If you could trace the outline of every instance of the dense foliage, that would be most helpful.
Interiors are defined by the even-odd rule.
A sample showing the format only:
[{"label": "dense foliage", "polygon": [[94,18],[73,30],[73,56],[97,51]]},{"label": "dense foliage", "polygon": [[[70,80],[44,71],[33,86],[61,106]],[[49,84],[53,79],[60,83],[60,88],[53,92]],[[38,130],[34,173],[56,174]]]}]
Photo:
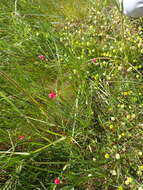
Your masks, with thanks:
[{"label": "dense foliage", "polygon": [[0,110],[0,186],[2,190],[68,190],[143,190],[143,87],[143,38],[142,19],[127,18],[120,14],[118,10],[111,2],[104,0],[87,1],[81,0],[65,1],[23,0],[19,1],[1,0],[0,6]]}]

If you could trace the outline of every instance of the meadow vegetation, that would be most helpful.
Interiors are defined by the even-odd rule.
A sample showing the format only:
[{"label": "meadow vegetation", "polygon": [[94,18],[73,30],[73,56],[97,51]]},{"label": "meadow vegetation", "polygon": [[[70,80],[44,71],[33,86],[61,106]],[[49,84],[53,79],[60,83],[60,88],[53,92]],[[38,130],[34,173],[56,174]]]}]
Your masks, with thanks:
[{"label": "meadow vegetation", "polygon": [[103,0],[86,1],[86,0],[18,0],[0,0],[0,7],[0,190],[7,190],[128,190],[143,190],[143,67],[143,36],[142,19],[127,18],[120,14],[117,8],[111,1]]}]

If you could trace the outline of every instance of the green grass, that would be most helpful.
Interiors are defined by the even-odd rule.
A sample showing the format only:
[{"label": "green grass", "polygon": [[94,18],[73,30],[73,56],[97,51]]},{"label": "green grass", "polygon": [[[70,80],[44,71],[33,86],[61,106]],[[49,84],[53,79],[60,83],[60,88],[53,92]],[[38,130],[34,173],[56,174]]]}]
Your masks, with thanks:
[{"label": "green grass", "polygon": [[[110,1],[86,1],[82,0],[70,1],[47,1],[41,0],[29,1],[23,0],[19,1],[1,0],[0,5],[0,189],[5,190],[107,190],[141,190],[143,186],[143,92],[143,38],[142,19],[133,19],[122,16]],[[58,95],[53,99],[49,99],[49,93],[54,91]],[[55,185],[53,180],[58,177],[62,184]],[[45,55],[45,60],[39,60],[38,55]],[[95,57],[97,62],[91,61]],[[21,135],[24,139],[20,140]]]}]

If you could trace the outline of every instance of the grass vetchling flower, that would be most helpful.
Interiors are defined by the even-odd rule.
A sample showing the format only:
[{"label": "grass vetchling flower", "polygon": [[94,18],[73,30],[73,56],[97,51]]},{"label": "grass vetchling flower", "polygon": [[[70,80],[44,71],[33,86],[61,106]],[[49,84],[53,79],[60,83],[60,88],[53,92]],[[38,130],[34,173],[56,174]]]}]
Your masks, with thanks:
[{"label": "grass vetchling flower", "polygon": [[59,178],[56,178],[54,181],[55,184],[60,184],[61,182]]},{"label": "grass vetchling flower", "polygon": [[48,96],[50,99],[53,99],[57,97],[57,94],[54,92],[50,92]]},{"label": "grass vetchling flower", "polygon": [[45,56],[44,55],[40,55],[37,57],[41,60],[45,60]]},{"label": "grass vetchling flower", "polygon": [[20,140],[22,140],[26,138],[24,137],[26,136],[22,135],[17,138]]},{"label": "grass vetchling flower", "polygon": [[91,60],[94,64],[97,60],[96,58],[92,58]]}]

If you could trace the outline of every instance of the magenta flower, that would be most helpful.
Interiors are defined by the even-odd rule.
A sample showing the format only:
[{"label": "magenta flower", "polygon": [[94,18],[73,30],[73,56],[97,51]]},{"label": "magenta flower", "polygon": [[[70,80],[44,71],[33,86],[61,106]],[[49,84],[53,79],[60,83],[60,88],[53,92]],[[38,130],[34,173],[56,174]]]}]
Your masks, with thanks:
[{"label": "magenta flower", "polygon": [[23,136],[19,136],[18,139],[21,140],[25,139],[25,136],[21,135]]},{"label": "magenta flower", "polygon": [[45,60],[45,56],[44,55],[40,55],[37,57],[41,60]]},{"label": "magenta flower", "polygon": [[95,58],[91,59],[92,62],[94,63],[98,60]]},{"label": "magenta flower", "polygon": [[56,178],[54,181],[55,184],[60,184],[61,182],[59,178]]},{"label": "magenta flower", "polygon": [[51,99],[53,99],[57,97],[57,94],[54,92],[50,92],[52,93],[49,93],[48,97]]}]

